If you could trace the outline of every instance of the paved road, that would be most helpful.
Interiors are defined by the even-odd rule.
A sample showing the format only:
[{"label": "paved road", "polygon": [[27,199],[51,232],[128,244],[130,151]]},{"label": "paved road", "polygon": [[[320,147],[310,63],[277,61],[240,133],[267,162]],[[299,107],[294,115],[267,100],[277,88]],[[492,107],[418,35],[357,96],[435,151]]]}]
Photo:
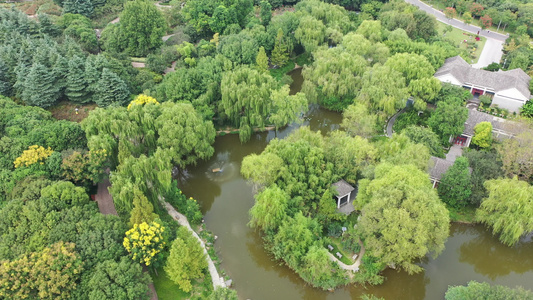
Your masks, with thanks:
[{"label": "paved road", "polygon": [[418,7],[429,14],[435,16],[437,20],[443,23],[451,25],[459,29],[473,33],[477,34],[479,31],[479,35],[489,38],[498,40],[503,42],[507,39],[506,35],[486,30],[482,30],[480,27],[472,25],[468,25],[463,22],[456,19],[449,19],[445,17],[444,13],[443,13],[420,1],[416,0],[405,0],[406,2],[414,5]]},{"label": "paved road", "polygon": [[488,38],[481,53],[478,62],[471,66],[479,69],[485,67],[494,62],[499,63],[503,54],[503,42],[495,39]]},{"label": "paved road", "polygon": [[386,134],[388,137],[392,137],[393,133],[393,126],[398,116],[406,110],[405,108],[404,108],[400,110],[391,117],[387,123]]}]

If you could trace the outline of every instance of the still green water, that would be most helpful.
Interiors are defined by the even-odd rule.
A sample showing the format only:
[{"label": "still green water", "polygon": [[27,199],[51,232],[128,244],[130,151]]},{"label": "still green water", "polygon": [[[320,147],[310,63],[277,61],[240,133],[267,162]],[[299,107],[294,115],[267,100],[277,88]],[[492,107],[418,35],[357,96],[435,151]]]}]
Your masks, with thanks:
[{"label": "still green water", "polygon": [[[266,132],[253,135],[249,142],[241,144],[237,135],[228,135],[216,138],[214,155],[209,161],[201,162],[188,170],[180,180],[180,186],[185,194],[198,200],[201,205],[207,226],[218,238],[215,245],[222,261],[222,267],[232,279],[240,299],[266,300],[305,299],[313,300],[326,299],[358,299],[361,295],[367,293],[388,299],[442,299],[448,285],[466,284],[470,280],[484,281],[513,287],[519,285],[529,289],[533,289],[533,242],[529,239],[512,248],[504,246],[485,229],[480,225],[473,226],[452,224],[445,251],[436,259],[428,258],[421,263],[425,271],[419,274],[411,275],[393,270],[387,270],[384,274],[387,279],[383,285],[375,287],[352,286],[339,289],[334,292],[326,292],[310,287],[291,270],[275,261],[263,249],[261,236],[246,225],[249,221],[248,212],[253,205],[253,187],[244,180],[240,174],[241,158],[252,153],[260,153],[266,146],[270,140],[276,137],[276,132]],[[312,106],[303,123],[313,130],[319,130],[325,133],[338,128],[342,115]],[[300,70],[291,73],[294,81],[290,89],[294,92],[300,89],[302,81]],[[282,138],[301,125],[292,125],[279,131],[277,137]],[[211,173],[213,168],[222,168],[222,173]]]}]

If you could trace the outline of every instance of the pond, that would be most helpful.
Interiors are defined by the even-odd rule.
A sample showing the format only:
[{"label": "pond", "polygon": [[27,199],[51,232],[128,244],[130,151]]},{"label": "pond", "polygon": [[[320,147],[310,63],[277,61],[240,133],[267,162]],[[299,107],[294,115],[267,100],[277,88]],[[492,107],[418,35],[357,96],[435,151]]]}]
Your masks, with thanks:
[{"label": "pond", "polygon": [[[359,299],[360,295],[367,293],[388,299],[442,299],[448,285],[466,284],[470,280],[484,281],[494,284],[500,284],[512,287],[519,285],[529,289],[533,280],[533,242],[526,241],[512,248],[502,245],[484,227],[456,224],[452,224],[445,251],[436,259],[427,258],[421,264],[426,271],[413,275],[388,269],[384,274],[387,279],[383,285],[372,287],[352,286],[339,289],[334,292],[326,292],[310,287],[295,273],[272,258],[263,248],[261,236],[247,225],[249,221],[248,211],[254,205],[253,187],[244,180],[240,174],[240,168],[243,157],[252,153],[260,153],[274,137],[283,138],[300,125],[291,125],[276,132],[272,131],[254,134],[249,142],[241,144],[237,135],[230,134],[216,139],[214,156],[208,161],[199,162],[196,166],[189,168],[179,183],[184,193],[198,200],[205,216],[206,225],[218,238],[215,244],[222,262],[221,266],[231,278],[240,299],[307,299],[311,300],[330,299]],[[341,114],[322,109],[317,106],[311,106],[309,112],[304,118],[303,125],[309,126],[313,131],[319,130],[325,133],[338,128],[341,121]],[[291,71],[294,81],[291,88],[293,92],[299,90],[302,82],[300,70]],[[220,167],[223,171],[217,174],[211,171]]]}]

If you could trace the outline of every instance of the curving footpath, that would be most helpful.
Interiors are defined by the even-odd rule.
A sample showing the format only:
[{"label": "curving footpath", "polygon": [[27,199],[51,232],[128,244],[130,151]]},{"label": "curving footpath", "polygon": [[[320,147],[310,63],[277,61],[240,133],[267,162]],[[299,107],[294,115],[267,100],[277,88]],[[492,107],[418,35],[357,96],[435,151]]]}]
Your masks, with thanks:
[{"label": "curving footpath", "polygon": [[342,262],[336,258],[333,254],[328,251],[328,257],[329,255],[331,261],[333,261],[337,263],[341,269],[346,270],[352,271],[353,272],[357,272],[359,271],[359,267],[361,263],[361,260],[365,253],[365,249],[363,244],[361,240],[358,241],[361,249],[355,262],[351,265],[347,265]]},{"label": "curving footpath", "polygon": [[392,137],[393,133],[393,126],[398,116],[404,112],[405,112],[406,108],[402,108],[397,112],[388,120],[386,129],[386,133],[387,137]]},{"label": "curving footpath", "polygon": [[170,216],[175,220],[182,226],[185,226],[193,235],[199,242],[203,248],[208,262],[208,269],[211,275],[212,280],[213,288],[216,289],[220,287],[225,288],[226,286],[223,278],[219,276],[218,272],[212,260],[207,252],[206,246],[203,241],[198,235],[191,227],[186,217],[175,210],[175,209],[169,202],[163,202],[166,209]]}]

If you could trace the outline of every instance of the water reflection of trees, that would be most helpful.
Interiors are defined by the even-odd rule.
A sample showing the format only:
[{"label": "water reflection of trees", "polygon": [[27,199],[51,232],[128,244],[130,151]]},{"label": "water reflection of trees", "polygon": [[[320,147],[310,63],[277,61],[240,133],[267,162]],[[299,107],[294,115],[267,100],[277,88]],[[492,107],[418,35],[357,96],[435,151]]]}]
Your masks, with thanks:
[{"label": "water reflection of trees", "polygon": [[523,240],[513,247],[508,247],[500,243],[496,237],[492,235],[490,231],[486,230],[481,227],[476,227],[477,236],[460,246],[460,254],[459,261],[473,265],[476,272],[484,275],[493,280],[498,277],[507,275],[513,272],[520,274],[533,270],[533,242],[528,242]]},{"label": "water reflection of trees", "polygon": [[426,299],[426,287],[431,280],[425,276],[425,272],[421,272],[417,274],[409,275],[406,272],[389,269],[383,273],[386,279],[382,285],[376,286],[368,286],[366,289],[359,286],[354,286],[351,290],[351,299],[359,299],[361,295],[370,294],[387,299],[393,299],[400,300],[404,299],[409,300]]},{"label": "water reflection of trees", "polygon": [[[319,300],[325,299],[330,293],[311,287],[292,270],[285,265],[282,261],[276,261],[273,256],[268,253],[264,248],[264,242],[259,232],[253,231],[249,231],[247,234],[247,243],[246,241],[247,251],[255,264],[259,267],[267,272],[275,272],[276,277],[285,279],[286,283],[281,286],[276,286],[276,294],[281,295],[285,293],[278,291],[285,289],[297,289],[299,295],[301,295],[300,299]],[[293,292],[288,292],[289,294]]]}]

